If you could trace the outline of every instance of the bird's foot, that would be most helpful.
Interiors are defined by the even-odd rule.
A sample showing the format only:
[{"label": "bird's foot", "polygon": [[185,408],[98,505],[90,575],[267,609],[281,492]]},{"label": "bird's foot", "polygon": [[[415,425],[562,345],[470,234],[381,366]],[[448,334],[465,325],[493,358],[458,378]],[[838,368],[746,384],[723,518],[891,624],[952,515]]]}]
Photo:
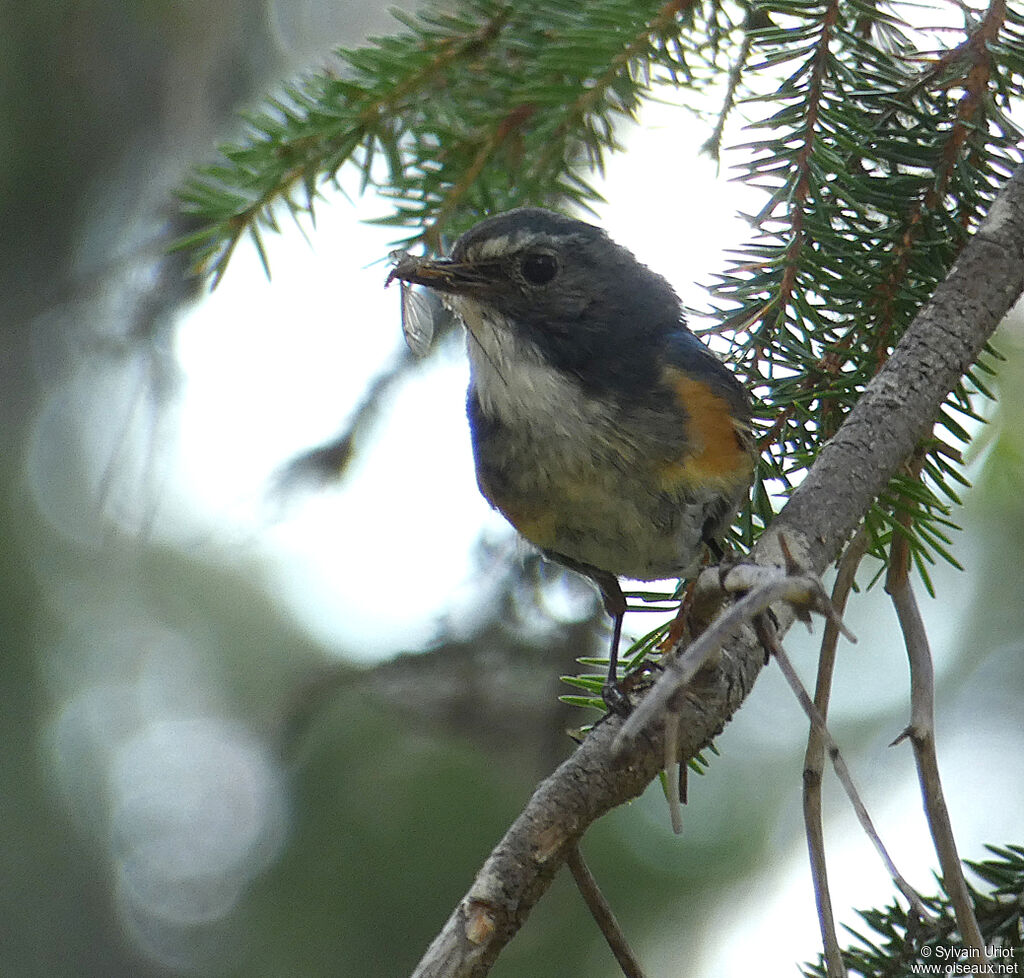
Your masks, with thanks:
[{"label": "bird's foot", "polygon": [[632,712],[633,699],[642,695],[655,682],[658,673],[663,672],[663,667],[657,660],[645,659],[620,679],[606,682],[602,689],[602,696],[606,705],[611,713],[624,717]]},{"label": "bird's foot", "polygon": [[607,709],[612,714],[625,718],[632,712],[632,705],[628,696],[618,681],[609,680],[602,686],[602,698]]}]

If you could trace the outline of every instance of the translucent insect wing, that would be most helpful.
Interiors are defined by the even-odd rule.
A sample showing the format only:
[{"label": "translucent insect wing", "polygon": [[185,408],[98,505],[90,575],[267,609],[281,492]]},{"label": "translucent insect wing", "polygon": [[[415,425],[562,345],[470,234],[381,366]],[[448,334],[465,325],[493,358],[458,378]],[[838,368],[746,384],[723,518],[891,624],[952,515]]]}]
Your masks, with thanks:
[{"label": "translucent insect wing", "polygon": [[428,353],[433,339],[435,328],[433,307],[425,292],[417,286],[410,285],[403,281],[401,285],[401,320],[403,333],[407,346],[416,357],[423,357]]}]

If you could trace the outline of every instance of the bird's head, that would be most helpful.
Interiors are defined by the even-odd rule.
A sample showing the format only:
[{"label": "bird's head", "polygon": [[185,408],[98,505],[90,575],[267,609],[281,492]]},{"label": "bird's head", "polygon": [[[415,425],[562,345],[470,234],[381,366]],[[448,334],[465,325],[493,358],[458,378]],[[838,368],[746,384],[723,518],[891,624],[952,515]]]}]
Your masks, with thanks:
[{"label": "bird's head", "polygon": [[679,329],[682,319],[679,301],[671,286],[596,226],[539,208],[520,208],[480,222],[458,239],[448,258],[431,259],[404,255],[389,277],[436,290],[466,324],[471,333],[485,329],[503,330],[534,347],[546,361],[583,381],[586,386],[601,386],[628,372],[633,380],[648,354],[652,355],[669,332]]}]

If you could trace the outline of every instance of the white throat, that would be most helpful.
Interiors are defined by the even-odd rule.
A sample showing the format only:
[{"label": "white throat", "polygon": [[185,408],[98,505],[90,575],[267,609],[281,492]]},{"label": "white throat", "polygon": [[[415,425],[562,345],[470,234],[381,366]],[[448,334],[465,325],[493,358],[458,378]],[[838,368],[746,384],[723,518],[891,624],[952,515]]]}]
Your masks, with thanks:
[{"label": "white throat", "polygon": [[533,343],[516,335],[513,331],[494,319],[495,314],[468,297],[451,297],[449,301],[450,307],[465,323],[467,330],[467,350],[470,363],[472,381],[484,412],[510,422],[522,422],[571,427],[588,413],[583,393],[577,382],[546,362]]}]

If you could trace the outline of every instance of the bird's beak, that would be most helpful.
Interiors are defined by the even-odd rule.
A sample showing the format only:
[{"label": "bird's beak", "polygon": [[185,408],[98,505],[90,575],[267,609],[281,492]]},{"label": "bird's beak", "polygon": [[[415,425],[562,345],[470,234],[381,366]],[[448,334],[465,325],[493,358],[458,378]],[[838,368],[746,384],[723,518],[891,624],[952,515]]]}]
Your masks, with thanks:
[{"label": "bird's beak", "polygon": [[465,262],[456,262],[449,259],[431,259],[398,251],[395,256],[395,267],[390,271],[385,285],[396,279],[411,284],[420,285],[437,291],[462,294],[482,291],[489,284],[487,276],[481,273],[481,266]]}]

